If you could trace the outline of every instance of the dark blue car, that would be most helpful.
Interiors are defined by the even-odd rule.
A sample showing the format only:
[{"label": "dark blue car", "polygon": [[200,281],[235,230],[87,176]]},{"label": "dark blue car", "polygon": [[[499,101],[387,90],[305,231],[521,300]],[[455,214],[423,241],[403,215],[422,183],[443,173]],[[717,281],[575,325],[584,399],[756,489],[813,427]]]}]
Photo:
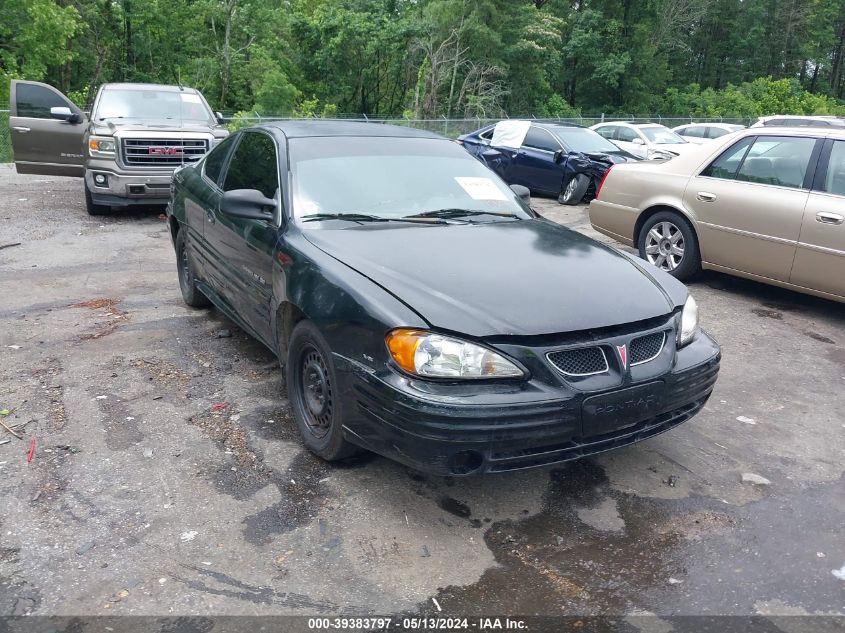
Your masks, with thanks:
[{"label": "dark blue car", "polygon": [[604,175],[612,164],[640,160],[591,130],[577,125],[560,123],[555,124],[508,120],[489,125],[471,133],[458,137],[457,142],[492,169],[509,184],[523,185],[535,193],[557,196],[560,203],[571,205],[593,198]]}]

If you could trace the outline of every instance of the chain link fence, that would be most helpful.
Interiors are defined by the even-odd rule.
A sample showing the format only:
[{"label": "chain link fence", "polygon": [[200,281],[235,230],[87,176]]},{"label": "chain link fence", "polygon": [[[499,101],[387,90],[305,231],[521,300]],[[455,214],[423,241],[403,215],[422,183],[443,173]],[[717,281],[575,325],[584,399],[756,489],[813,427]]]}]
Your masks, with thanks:
[{"label": "chain link fence", "polygon": [[[397,125],[426,130],[451,138],[468,133],[501,120],[501,118],[446,118],[416,119],[381,117],[371,117],[359,114],[347,114],[321,120],[359,121]],[[738,118],[700,118],[685,116],[666,117],[659,115],[648,117],[626,117],[622,115],[609,115],[599,114],[592,116],[583,116],[568,118],[511,117],[550,123],[568,123],[587,126],[604,121],[621,120],[636,122],[649,122],[660,123],[670,128],[692,122],[717,122],[749,125],[754,121],[750,119]],[[7,163],[13,160],[10,135],[8,107],[0,105],[0,163]],[[224,117],[224,121],[233,128],[260,124],[275,120],[307,120],[284,116],[262,115],[256,114],[251,116]]]},{"label": "chain link fence", "polygon": [[[474,131],[489,124],[502,120],[502,118],[450,118],[412,119],[393,117],[375,117],[357,114],[340,114],[329,119],[318,118],[322,120],[354,121],[389,124],[427,130],[452,138]],[[599,114],[566,118],[558,117],[543,117],[526,116],[509,118],[527,120],[546,123],[566,123],[587,126],[606,121],[625,121],[641,123],[658,123],[670,128],[689,123],[727,123],[748,126],[757,119],[747,118],[702,118],[687,116],[667,116],[658,115],[647,117]],[[223,118],[232,127],[242,127],[280,120],[307,120],[288,116],[261,115],[257,114],[250,116],[227,116]]]},{"label": "chain link fence", "polygon": [[9,123],[9,110],[0,108],[0,164],[7,163],[12,161],[12,153]]}]

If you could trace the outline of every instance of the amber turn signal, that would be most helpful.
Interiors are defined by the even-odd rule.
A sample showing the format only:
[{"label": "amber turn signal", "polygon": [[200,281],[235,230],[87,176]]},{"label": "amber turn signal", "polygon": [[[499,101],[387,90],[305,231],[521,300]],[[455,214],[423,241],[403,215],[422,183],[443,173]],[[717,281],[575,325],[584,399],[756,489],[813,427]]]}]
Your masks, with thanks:
[{"label": "amber turn signal", "polygon": [[396,329],[388,333],[386,337],[387,346],[395,362],[404,370],[410,373],[416,373],[415,356],[418,347],[423,338],[429,333],[424,331],[409,329]]}]

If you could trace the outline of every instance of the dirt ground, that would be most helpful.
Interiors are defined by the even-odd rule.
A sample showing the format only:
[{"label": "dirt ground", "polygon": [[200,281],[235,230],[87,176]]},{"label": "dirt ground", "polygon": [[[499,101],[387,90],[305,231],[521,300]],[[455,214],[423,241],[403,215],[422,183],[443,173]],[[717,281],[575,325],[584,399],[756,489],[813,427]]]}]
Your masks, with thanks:
[{"label": "dirt ground", "polygon": [[[0,485],[0,615],[386,614],[401,613],[484,614],[845,614],[845,579],[834,573],[845,565],[845,306],[725,276],[706,273],[692,285],[704,326],[723,344],[720,380],[706,409],[690,423],[645,443],[557,468],[460,480],[423,476],[380,457],[363,456],[341,466],[326,465],[302,449],[291,420],[282,380],[273,357],[218,312],[186,308],[179,293],[172,245],[158,209],[95,218],[86,215],[80,180],[24,176],[0,165],[0,245],[21,242],[0,252],[0,408],[11,412],[0,421],[19,430],[22,440],[1,429]],[[565,208],[550,200],[534,200],[542,214],[591,235],[585,207]]]}]

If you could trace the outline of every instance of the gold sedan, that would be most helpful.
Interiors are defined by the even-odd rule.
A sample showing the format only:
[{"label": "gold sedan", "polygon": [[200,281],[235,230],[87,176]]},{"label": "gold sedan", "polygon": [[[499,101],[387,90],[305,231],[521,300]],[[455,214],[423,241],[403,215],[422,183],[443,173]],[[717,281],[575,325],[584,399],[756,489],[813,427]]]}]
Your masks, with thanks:
[{"label": "gold sedan", "polygon": [[608,172],[590,206],[590,221],[595,230],[639,249],[640,256],[680,279],[689,278],[703,267],[845,302],[845,132],[816,129],[752,128],[720,138],[689,153],[669,160],[616,165]]}]

